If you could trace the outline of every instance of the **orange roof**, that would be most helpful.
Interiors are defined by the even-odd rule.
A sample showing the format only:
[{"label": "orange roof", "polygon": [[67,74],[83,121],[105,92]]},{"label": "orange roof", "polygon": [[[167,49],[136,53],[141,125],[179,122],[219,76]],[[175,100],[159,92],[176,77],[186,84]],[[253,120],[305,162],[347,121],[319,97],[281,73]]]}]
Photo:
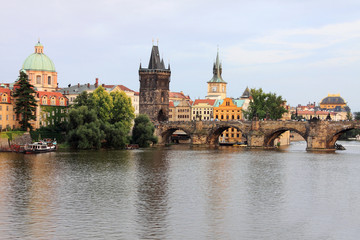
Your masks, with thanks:
[{"label": "orange roof", "polygon": [[169,107],[174,107],[174,102],[173,101],[169,101]]},{"label": "orange roof", "polygon": [[54,97],[61,98],[59,97],[64,97],[64,95],[62,93],[58,92],[53,92],[41,91],[37,91],[38,95],[40,98],[44,96],[51,97],[56,96]]},{"label": "orange roof", "polygon": [[216,100],[214,99],[196,99],[193,104],[194,105],[196,105],[202,103],[206,103],[212,106],[214,105]]},{"label": "orange roof", "polygon": [[177,98],[190,99],[190,98],[189,96],[185,96],[182,92],[169,92],[169,98]]}]

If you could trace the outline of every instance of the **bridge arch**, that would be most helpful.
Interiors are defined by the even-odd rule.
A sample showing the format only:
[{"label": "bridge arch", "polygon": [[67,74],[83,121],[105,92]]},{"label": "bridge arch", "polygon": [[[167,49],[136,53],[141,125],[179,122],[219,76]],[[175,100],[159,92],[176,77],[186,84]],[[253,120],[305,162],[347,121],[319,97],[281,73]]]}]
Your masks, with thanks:
[{"label": "bridge arch", "polygon": [[265,135],[264,140],[264,147],[274,147],[274,141],[282,134],[286,132],[287,131],[292,131],[297,133],[301,136],[302,136],[305,141],[307,142],[307,136],[306,132],[299,131],[298,129],[289,127],[284,127],[276,129]]},{"label": "bridge arch", "polygon": [[356,126],[349,126],[342,129],[333,134],[330,135],[327,139],[326,144],[326,148],[329,149],[335,149],[335,144],[336,142],[342,134],[351,130],[356,129],[360,129],[360,126],[358,125],[354,125]]},{"label": "bridge arch", "polygon": [[226,130],[230,128],[232,128],[236,129],[242,134],[242,138],[246,139],[247,142],[248,132],[248,130],[245,125],[233,124],[223,124],[219,126],[217,126],[211,130],[207,136],[207,138],[206,142],[211,145],[218,145],[219,143],[219,138],[222,133]]},{"label": "bridge arch", "polygon": [[171,143],[171,137],[174,132],[178,130],[184,131],[190,138],[191,143],[192,141],[191,136],[191,132],[188,130],[184,128],[177,126],[170,126],[162,130],[160,134],[161,138],[161,142],[158,143],[162,144],[166,144]]}]

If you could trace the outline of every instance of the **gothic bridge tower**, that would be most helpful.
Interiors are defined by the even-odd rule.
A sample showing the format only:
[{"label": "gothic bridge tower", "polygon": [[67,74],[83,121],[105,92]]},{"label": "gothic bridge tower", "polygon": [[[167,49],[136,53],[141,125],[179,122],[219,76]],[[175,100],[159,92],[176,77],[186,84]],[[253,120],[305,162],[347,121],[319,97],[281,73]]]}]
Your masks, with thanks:
[{"label": "gothic bridge tower", "polygon": [[139,100],[139,114],[147,114],[151,120],[151,121],[156,122],[167,121],[169,114],[169,87],[171,71],[170,70],[170,64],[166,70],[163,59],[160,60],[160,58],[158,46],[153,46],[149,63],[148,68],[142,68],[140,63],[139,74],[140,87]]}]

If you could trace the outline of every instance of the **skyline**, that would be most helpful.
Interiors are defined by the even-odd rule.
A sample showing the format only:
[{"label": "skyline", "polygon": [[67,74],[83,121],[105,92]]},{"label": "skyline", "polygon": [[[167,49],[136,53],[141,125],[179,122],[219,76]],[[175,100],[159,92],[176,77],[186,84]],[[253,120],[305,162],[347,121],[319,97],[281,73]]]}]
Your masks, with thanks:
[{"label": "skyline", "polygon": [[236,98],[241,96],[246,87],[253,88],[262,88],[266,92],[274,92],[284,98],[292,106],[314,102],[318,103],[329,94],[341,94],[353,112],[360,111],[360,103],[357,90],[360,86],[358,79],[360,74],[360,4],[355,1],[344,1],[329,4],[325,1],[224,1],[220,4],[215,1],[170,1],[156,0],[151,2],[143,1],[111,1],[42,1],[24,2],[16,0],[4,3],[0,15],[1,25],[4,35],[0,40],[1,60],[0,82],[14,82],[25,59],[34,52],[34,46],[39,38],[44,47],[44,53],[54,62],[58,75],[59,87],[76,84],[95,83],[95,78],[99,78],[100,83],[124,85],[135,91],[139,91],[138,65],[147,67],[150,57],[152,42],[159,40],[159,49],[166,66],[170,62],[172,72],[170,86],[170,90],[176,92],[182,91],[193,99],[204,98],[207,92],[207,82],[212,78],[212,69],[218,47],[223,69],[223,78],[227,83],[227,96]]}]

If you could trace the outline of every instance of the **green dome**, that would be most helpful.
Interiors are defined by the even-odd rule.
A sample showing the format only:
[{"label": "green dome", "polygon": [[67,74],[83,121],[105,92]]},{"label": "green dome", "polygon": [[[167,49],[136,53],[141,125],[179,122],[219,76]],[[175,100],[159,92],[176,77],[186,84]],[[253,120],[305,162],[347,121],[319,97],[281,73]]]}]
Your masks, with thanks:
[{"label": "green dome", "polygon": [[35,53],[31,54],[29,57],[27,57],[23,64],[22,69],[27,70],[43,71],[56,72],[54,63],[53,63],[51,59],[43,53],[43,46],[39,41],[35,46]]},{"label": "green dome", "polygon": [[45,71],[56,72],[54,63],[53,63],[51,59],[44,54],[42,53],[34,53],[27,57],[23,64],[22,68],[26,70],[32,70]]}]

